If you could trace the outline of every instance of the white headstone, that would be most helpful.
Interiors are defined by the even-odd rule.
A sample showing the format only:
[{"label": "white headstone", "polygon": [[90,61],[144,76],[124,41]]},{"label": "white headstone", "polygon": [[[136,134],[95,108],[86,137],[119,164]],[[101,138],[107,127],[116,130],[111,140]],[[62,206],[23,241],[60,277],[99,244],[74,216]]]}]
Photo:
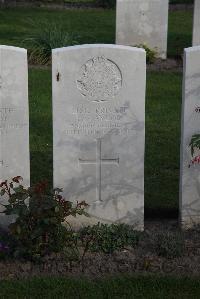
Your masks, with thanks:
[{"label": "white headstone", "polygon": [[[0,46],[0,182],[6,179],[10,179],[16,176],[22,176],[24,179],[24,184],[29,186],[30,182],[29,148],[29,120],[28,97],[28,80],[27,57],[27,51],[24,49],[7,46]],[[9,217],[2,214],[0,214],[0,226],[9,223]],[[3,209],[1,206],[0,208],[1,212]],[[2,204],[2,197],[1,202]]]},{"label": "white headstone", "polygon": [[196,139],[195,135],[200,133],[200,46],[191,48],[185,49],[184,60],[184,70],[183,93],[182,127],[181,157],[180,170],[180,219],[183,227],[190,227],[196,223],[200,223],[200,166],[199,161],[200,150],[196,147],[194,147],[194,153],[192,153],[190,144],[193,137]]},{"label": "white headstone", "polygon": [[200,0],[195,0],[194,8],[194,12],[193,27],[193,46],[197,46],[200,45]]},{"label": "white headstone", "polygon": [[137,46],[143,44],[147,46],[151,49],[156,51],[158,57],[165,59],[167,55],[167,42],[168,20],[168,0],[117,0],[117,6],[116,29],[116,43],[122,45]]},{"label": "white headstone", "polygon": [[53,50],[53,122],[54,154],[54,186],[64,189],[65,198],[74,202],[84,200],[90,205],[88,211],[91,217],[79,217],[77,221],[71,219],[74,226],[103,222],[107,223],[122,222],[137,225],[137,229],[143,229],[144,189],[144,157],[145,125],[145,98],[146,58],[145,51],[141,49],[123,46],[107,45],[84,45]]}]

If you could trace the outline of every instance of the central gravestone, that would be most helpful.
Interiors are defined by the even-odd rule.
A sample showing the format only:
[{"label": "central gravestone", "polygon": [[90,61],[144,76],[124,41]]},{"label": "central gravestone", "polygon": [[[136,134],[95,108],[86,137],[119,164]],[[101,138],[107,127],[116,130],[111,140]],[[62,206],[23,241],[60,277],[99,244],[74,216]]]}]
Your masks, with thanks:
[{"label": "central gravestone", "polygon": [[95,223],[100,221],[105,223],[122,222],[137,225],[137,229],[143,229],[144,187],[144,162],[145,96],[146,59],[145,50],[123,46],[105,45],[84,45],[53,50],[53,108],[54,152],[54,186],[62,188],[66,199],[74,202],[85,200],[89,205],[88,211],[91,216],[90,218],[80,217],[76,220],[70,219],[75,226]]}]

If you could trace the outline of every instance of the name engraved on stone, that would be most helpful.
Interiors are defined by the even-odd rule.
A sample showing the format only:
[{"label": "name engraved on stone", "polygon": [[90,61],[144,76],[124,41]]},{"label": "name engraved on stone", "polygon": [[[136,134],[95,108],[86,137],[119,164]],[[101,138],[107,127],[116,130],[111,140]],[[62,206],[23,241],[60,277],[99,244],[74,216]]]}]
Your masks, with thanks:
[{"label": "name engraved on stone", "polygon": [[98,56],[100,57],[95,57],[89,60],[81,67],[77,82],[77,87],[83,96],[88,100],[94,102],[103,102],[108,101],[114,98],[118,93],[122,86],[122,75],[120,70],[118,66],[112,61],[103,56]]},{"label": "name engraved on stone", "polygon": [[0,108],[0,121],[6,121],[8,117],[8,115],[15,111],[15,109],[13,108]]},{"label": "name engraved on stone", "polygon": [[[128,107],[124,106],[104,107],[98,107],[94,108],[90,107],[86,107],[81,105],[72,108],[72,115],[74,115],[74,120],[67,126],[66,131],[66,135],[87,135],[106,134],[110,129],[116,135],[127,135],[128,130],[124,127],[123,118],[127,116],[128,111]],[[115,128],[115,133],[113,130]]]},{"label": "name engraved on stone", "polygon": [[24,113],[23,108],[15,108],[7,107],[3,107],[1,108],[0,109],[0,135],[6,134],[7,132],[7,130],[20,129],[21,129],[27,126],[29,124],[25,123],[16,123],[16,119],[17,120],[19,121],[22,117],[23,112]]},{"label": "name engraved on stone", "polygon": [[102,158],[102,140],[99,138],[97,138],[96,141],[96,159],[83,159],[79,158],[79,163],[82,164],[92,164],[96,165],[96,196],[97,202],[102,202],[101,189],[102,191],[102,165],[106,164],[107,165],[119,165],[119,157],[117,158],[106,158],[108,159]]}]

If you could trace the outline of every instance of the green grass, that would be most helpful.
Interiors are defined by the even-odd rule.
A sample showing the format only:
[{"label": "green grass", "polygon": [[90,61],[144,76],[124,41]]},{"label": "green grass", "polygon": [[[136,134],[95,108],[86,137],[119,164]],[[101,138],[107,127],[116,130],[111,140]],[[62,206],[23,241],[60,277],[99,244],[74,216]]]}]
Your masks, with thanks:
[{"label": "green grass", "polygon": [[169,17],[168,38],[168,56],[179,56],[183,54],[183,49],[191,46],[192,42],[192,36],[193,12],[191,11],[172,11],[169,13]]},{"label": "green grass", "polygon": [[[63,25],[66,31],[72,32],[78,36],[77,41],[79,43],[115,43],[115,10],[65,10],[67,11],[30,8],[16,8],[14,9],[0,9],[0,44],[23,46],[22,41],[27,37],[35,30],[31,24],[30,19],[34,22],[47,20],[48,23],[55,22]],[[173,56],[182,55],[184,46],[185,47],[191,46],[192,34],[192,11],[174,11],[169,14],[168,56]]]},{"label": "green grass", "polygon": [[54,22],[63,25],[66,31],[72,32],[79,36],[78,41],[80,43],[114,43],[115,37],[115,12],[112,10],[69,10],[63,11],[59,10],[37,9],[32,9],[22,8],[18,9],[6,9],[0,10],[0,43],[5,44],[18,45],[18,46],[22,45],[22,40],[32,34],[34,27],[31,25],[30,20],[36,23],[39,19],[40,22],[45,21],[49,23]]},{"label": "green grass", "polygon": [[[162,72],[164,73],[150,72],[147,78],[146,125],[146,150],[145,173],[145,205],[147,210],[168,209],[178,210],[178,190],[179,168],[180,119],[181,93],[181,74]],[[30,69],[29,75],[30,113],[30,134],[31,156],[31,178],[32,182],[36,182],[41,179],[47,178],[52,183],[52,125],[51,102],[51,77],[50,70]]]},{"label": "green grass", "polygon": [[146,114],[146,147],[145,176],[145,203],[147,210],[178,209],[179,176],[179,162],[180,128],[181,98],[181,93],[182,75],[178,73],[154,72],[152,73],[148,73],[147,80]]},{"label": "green grass", "polygon": [[31,171],[31,182],[34,183],[46,179],[52,184],[52,117],[51,94],[51,74],[49,70],[40,70],[32,69],[29,73],[29,95],[30,103],[29,107],[30,113],[30,147],[31,155],[30,153]]},{"label": "green grass", "polygon": [[0,298],[5,299],[31,299],[38,298],[36,299],[50,298],[54,299],[58,298],[73,299],[117,299],[121,298],[126,299],[146,299],[144,298],[153,299],[188,299],[190,298],[195,299],[200,298],[200,283],[198,279],[181,278],[183,279],[162,277],[163,278],[149,277],[141,277],[121,276],[121,277],[92,281],[81,279],[51,278],[39,278],[30,280],[8,281],[4,281],[0,282]]}]

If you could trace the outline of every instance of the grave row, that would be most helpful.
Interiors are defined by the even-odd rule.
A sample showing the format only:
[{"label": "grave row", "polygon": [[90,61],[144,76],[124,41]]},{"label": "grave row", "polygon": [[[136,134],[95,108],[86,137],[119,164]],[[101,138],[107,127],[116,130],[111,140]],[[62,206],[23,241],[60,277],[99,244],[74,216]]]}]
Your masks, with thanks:
[{"label": "grave row", "polygon": [[[100,221],[105,223],[120,222],[134,225],[139,229],[143,229],[144,219],[144,163],[145,141],[145,95],[146,73],[146,55],[143,49],[125,46],[109,45],[83,45],[52,50],[53,114],[53,165],[54,187],[63,188],[64,195],[69,201],[85,200],[89,205],[88,211],[91,218],[81,217],[72,220],[73,226],[92,224]],[[30,185],[29,132],[28,84],[27,53],[25,49],[6,46],[0,46],[0,168],[0,180],[8,179],[18,175],[23,176],[25,185]],[[200,46],[191,48],[185,49],[184,67],[181,158],[180,187],[180,220],[184,228],[200,222],[200,156],[200,63]],[[0,214],[0,224],[6,224],[9,220],[7,216]]]},{"label": "grave row", "polygon": [[[168,24],[168,20],[169,0],[117,0],[116,28],[116,44],[120,44],[124,45],[133,46],[146,45],[149,49],[154,50],[158,58],[166,59],[167,55],[167,44]],[[200,0],[195,0],[194,10],[193,27],[193,39],[192,46],[200,45]]]}]

